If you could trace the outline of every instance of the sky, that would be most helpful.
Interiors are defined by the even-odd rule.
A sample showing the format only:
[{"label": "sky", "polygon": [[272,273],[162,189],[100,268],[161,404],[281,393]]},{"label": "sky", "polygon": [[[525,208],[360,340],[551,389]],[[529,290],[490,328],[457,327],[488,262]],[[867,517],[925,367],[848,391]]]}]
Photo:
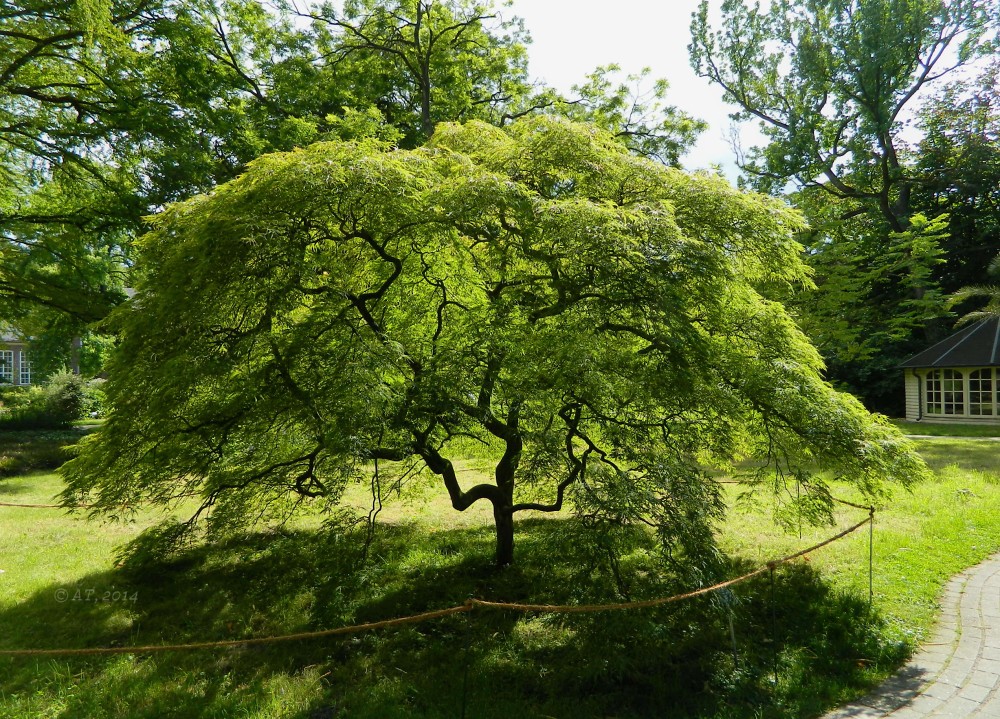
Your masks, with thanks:
[{"label": "sky", "polygon": [[[522,17],[532,40],[529,50],[531,75],[560,90],[568,91],[573,84],[582,84],[586,75],[600,65],[619,64],[625,75],[639,72],[645,67],[651,68],[653,78],[664,78],[671,84],[666,101],[709,123],[696,145],[682,160],[684,168],[691,170],[720,165],[731,180],[736,177],[735,158],[730,137],[732,107],[723,102],[721,89],[696,76],[688,61],[691,16],[700,0],[517,0],[501,12]],[[743,145],[753,144],[759,138],[752,125],[740,128]]]}]

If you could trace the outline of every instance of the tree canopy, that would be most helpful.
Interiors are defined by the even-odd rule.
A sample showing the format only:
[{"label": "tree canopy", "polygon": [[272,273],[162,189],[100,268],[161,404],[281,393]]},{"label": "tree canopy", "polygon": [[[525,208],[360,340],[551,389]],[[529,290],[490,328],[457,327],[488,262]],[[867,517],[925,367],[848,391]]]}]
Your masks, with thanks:
[{"label": "tree canopy", "polygon": [[801,187],[814,187],[850,203],[849,208],[879,213],[892,231],[901,232],[908,228],[909,196],[913,183],[901,156],[899,135],[906,110],[923,88],[990,49],[990,33],[996,31],[989,4],[980,0],[873,0],[811,0],[801,3],[777,0],[766,10],[735,0],[723,0],[721,29],[713,31],[708,20],[708,1],[703,0],[692,24],[691,63],[697,72],[724,89],[727,100],[738,106],[737,118],[759,120],[769,145],[753,149],[742,166],[760,187],[778,191],[791,180]]},{"label": "tree canopy", "polygon": [[377,136],[411,149],[425,142],[438,122],[477,119],[500,125],[520,116],[541,113],[562,114],[599,121],[636,149],[674,163],[699,130],[700,123],[662,102],[665,85],[661,80],[647,96],[631,97],[632,87],[612,85],[604,74],[595,75],[574,100],[528,82],[527,37],[517,17],[506,17],[493,3],[464,0],[369,0],[343,3],[297,2],[263,3],[257,0],[23,0],[0,12],[0,185],[0,320],[50,348],[68,348],[72,337],[84,335],[86,350],[97,348],[89,330],[126,296],[133,238],[143,231],[143,217],[239,175],[254,157],[327,139]]},{"label": "tree canopy", "polygon": [[995,4],[978,0],[812,0],[798,3],[782,0],[762,5],[725,0],[721,4],[721,24],[710,24],[707,1],[702,3],[692,22],[691,64],[697,72],[723,89],[739,120],[757,120],[768,144],[750,149],[739,162],[751,186],[775,194],[786,193],[808,218],[811,230],[803,238],[819,290],[797,306],[831,364],[831,377],[846,383],[882,411],[899,411],[900,395],[896,363],[933,339],[946,311],[941,282],[956,262],[942,251],[948,225],[940,204],[926,201],[927,191],[947,170],[915,161],[906,140],[908,124],[928,90],[950,81],[956,71],[995,49],[997,26]]},{"label": "tree canopy", "polygon": [[1000,249],[1000,98],[1000,66],[995,62],[974,78],[950,83],[921,107],[916,120],[923,135],[914,149],[913,166],[921,181],[914,188],[912,200],[914,207],[927,214],[947,214],[949,236],[942,246],[947,250],[946,261],[940,273],[942,287],[947,293],[968,284],[981,282],[985,277],[984,270]]},{"label": "tree canopy", "polygon": [[[798,215],[776,200],[735,190],[717,176],[687,174],[636,156],[600,128],[539,116],[498,128],[479,122],[440,125],[426,147],[394,150],[376,139],[324,143],[260,158],[238,179],[165,210],[138,246],[137,294],[109,319],[121,339],[107,370],[111,417],[65,468],[67,503],[92,502],[96,511],[117,514],[150,502],[167,503],[200,496],[202,514],[219,531],[242,525],[265,511],[284,512],[305,498],[336,504],[348,483],[372,471],[372,464],[421,467],[438,478],[458,511],[482,500],[492,505],[497,531],[497,563],[513,560],[513,517],[520,512],[551,512],[568,505],[590,522],[612,526],[645,523],[656,529],[665,549],[699,562],[712,553],[712,525],[722,517],[723,503],[709,468],[726,467],[774,487],[801,482],[802,508],[817,514],[830,507],[829,478],[845,478],[869,498],[922,476],[925,468],[897,431],[821,380],[822,361],[777,300],[809,280],[793,235],[802,226]],[[493,460],[493,480],[463,487],[454,462],[473,448]]]}]

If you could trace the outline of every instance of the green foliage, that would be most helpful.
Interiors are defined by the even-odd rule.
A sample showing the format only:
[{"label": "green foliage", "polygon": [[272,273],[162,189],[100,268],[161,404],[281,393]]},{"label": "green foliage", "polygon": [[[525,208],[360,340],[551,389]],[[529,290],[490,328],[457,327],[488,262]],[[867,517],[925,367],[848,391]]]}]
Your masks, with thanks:
[{"label": "green foliage", "polygon": [[83,389],[83,398],[81,412],[82,418],[88,418],[95,419],[104,417],[105,411],[105,404],[106,398],[103,389],[104,379],[94,379],[84,384]]},{"label": "green foliage", "polygon": [[795,187],[794,202],[812,224],[808,261],[816,269],[819,291],[800,306],[805,324],[830,365],[830,375],[885,411],[899,411],[898,362],[930,342],[944,326],[941,281],[945,278],[945,292],[953,290],[948,274],[966,261],[957,256],[947,235],[961,226],[961,220],[943,223],[950,210],[963,214],[962,203],[927,202],[928,193],[940,193],[950,174],[942,133],[922,148],[927,160],[914,162],[902,139],[906,114],[933,83],[995,48],[998,25],[992,4],[978,0],[911,2],[907,0],[820,0],[771,2],[766,9],[736,0],[723,0],[721,25],[714,29],[709,22],[708,3],[703,1],[692,23],[691,63],[698,73],[724,89],[726,99],[737,107],[736,120],[757,120],[768,144],[750,150],[740,163],[755,188],[778,194]]},{"label": "green foliage", "polygon": [[344,104],[362,111],[374,107],[402,134],[402,146],[415,147],[429,138],[438,122],[477,119],[499,124],[507,114],[517,111],[530,90],[527,75],[526,35],[519,19],[504,20],[490,1],[456,0],[350,0],[339,9],[329,2],[301,14],[311,20],[317,52],[323,60],[324,83],[343,89],[348,99]]},{"label": "green foliage", "polygon": [[75,421],[82,417],[85,404],[85,392],[83,382],[79,375],[63,370],[54,374],[41,386],[33,386],[22,392],[8,394],[12,400],[8,407],[6,399],[0,409],[0,430],[55,429],[66,429]]},{"label": "green foliage", "polygon": [[29,402],[30,392],[33,388],[4,384],[0,386],[0,411],[9,411],[26,406]]},{"label": "green foliage", "polygon": [[947,212],[949,219],[949,238],[946,244],[947,262],[940,274],[942,286],[947,293],[964,286],[982,283],[987,277],[986,269],[997,249],[995,239],[1000,231],[1000,120],[998,69],[995,62],[974,79],[952,82],[922,106],[918,115],[918,124],[923,136],[914,149],[914,170],[922,179],[913,192],[913,206],[930,215]]},{"label": "green foliage", "polygon": [[630,75],[616,85],[614,77],[621,69],[616,64],[598,68],[588,76],[586,84],[573,86],[573,91],[579,96],[571,101],[556,104],[555,108],[573,120],[593,123],[622,140],[629,149],[636,153],[675,167],[680,167],[680,157],[706,128],[707,124],[672,106],[664,104],[669,85],[665,79],[657,79],[650,88],[644,87],[650,71],[647,67],[639,75]]},{"label": "green foliage", "polygon": [[[0,290],[5,322],[42,341],[43,335],[78,336],[126,298],[132,241],[144,228],[143,217],[235,177],[258,155],[305,146],[317,140],[373,137],[412,149],[428,139],[438,122],[479,119],[499,126],[517,117],[544,112],[561,112],[602,122],[635,150],[674,162],[700,128],[700,123],[661,102],[666,83],[660,80],[646,97],[633,97],[599,73],[581,89],[582,97],[569,101],[527,82],[527,35],[518,18],[507,19],[491,2],[370,0],[344,3],[263,3],[258,0],[87,0],[59,3],[25,0],[14,14],[0,15],[0,32],[11,41],[0,49],[0,239]],[[48,371],[52,366],[39,353],[39,370]]]},{"label": "green foliage", "polygon": [[327,119],[330,125],[330,136],[344,140],[359,140],[365,138],[375,138],[389,145],[397,145],[402,138],[402,132],[397,128],[387,123],[381,112],[376,108],[372,107],[364,111],[359,111],[352,108],[345,108],[342,117],[330,115]]},{"label": "green foliage", "polygon": [[50,377],[44,386],[47,413],[59,422],[68,424],[82,417],[85,398],[84,384],[80,376],[65,370]]},{"label": "green foliage", "polygon": [[924,136],[917,148],[916,168],[927,178],[914,193],[915,203],[948,212],[950,237],[947,242],[947,264],[942,273],[942,284],[950,293],[948,306],[960,312],[959,324],[1000,314],[1000,293],[995,284],[1000,271],[995,255],[1000,194],[1000,110],[997,106],[998,66],[994,63],[972,81],[955,82],[922,108],[919,120]]},{"label": "green foliage", "polygon": [[770,144],[751,152],[744,167],[761,187],[778,192],[791,179],[801,186],[820,189],[884,217],[894,231],[905,230],[910,179],[897,151],[900,114],[924,85],[988,51],[996,29],[989,4],[976,0],[909,2],[905,0],[810,0],[806,2],[775,1],[766,10],[737,0],[723,0],[721,29],[713,30],[708,21],[708,1],[703,0],[692,23],[691,63],[698,73],[724,89],[727,100],[738,106],[737,119],[758,120]]},{"label": "green foliage", "polygon": [[[821,360],[776,299],[809,282],[793,234],[802,224],[781,202],[736,191],[718,177],[685,174],[631,154],[610,135],[594,127],[539,117],[500,129],[481,123],[439,126],[427,148],[391,151],[376,140],[330,143],[261,158],[240,179],[165,211],[142,242],[136,296],[110,320],[121,339],[109,364],[109,420],[67,468],[67,502],[89,501],[110,514],[199,495],[217,532],[240,526],[263,511],[279,516],[307,497],[336,504],[348,484],[368,474],[372,462],[422,464],[442,481],[456,510],[486,500],[497,518],[499,563],[512,561],[514,513],[559,510],[567,499],[594,524],[656,526],[663,550],[694,566],[710,566],[713,555],[710,527],[723,517],[719,491],[705,469],[746,461],[757,478],[782,486],[787,476],[825,493],[817,467],[848,480],[872,499],[924,475],[922,465],[899,433],[820,380]],[[494,480],[462,488],[453,461],[469,442],[479,443],[495,467]]]},{"label": "green foliage", "polygon": [[17,11],[0,15],[0,31],[6,39],[0,51],[0,175],[3,179],[0,197],[0,293],[6,309],[4,320],[8,322],[27,307],[42,307],[87,321],[102,317],[120,298],[120,282],[111,278],[121,267],[121,229],[135,216],[128,198],[136,183],[119,170],[128,159],[105,167],[102,156],[110,145],[129,146],[122,137],[117,105],[122,88],[109,80],[120,75],[109,67],[120,54],[119,29],[139,12],[134,3],[102,1],[49,3],[30,0],[18,4]]},{"label": "green foliage", "polygon": [[[527,90],[525,40],[517,22],[502,23],[488,6],[462,2],[349,4],[344,18],[335,18],[327,6],[304,11],[316,20],[310,29],[292,11],[251,0],[144,1],[102,0],[56,3],[27,0],[14,12],[0,15],[0,32],[8,40],[0,50],[0,242],[0,290],[6,323],[46,326],[71,318],[78,326],[99,320],[125,298],[131,244],[145,217],[170,202],[207,190],[241,172],[247,162],[267,151],[292,149],[329,136],[356,136],[360,130],[385,138],[405,137],[412,146],[428,136],[437,121],[463,118],[502,120],[506,107],[518,104]],[[336,23],[341,20],[375,32],[371,48]],[[417,10],[419,31],[408,34],[412,21],[393,27],[389,21]]]},{"label": "green foliage", "polygon": [[52,376],[69,367],[78,367],[82,376],[91,377],[100,373],[106,355],[113,345],[114,339],[106,334],[86,328],[69,316],[45,311],[33,311],[23,314],[18,323],[24,334],[30,338],[28,350],[31,364],[31,379],[34,384],[43,384]]},{"label": "green foliage", "polygon": [[905,232],[889,233],[887,246],[878,247],[866,233],[871,232],[870,225],[862,219],[851,222],[831,222],[828,232],[814,231],[807,255],[815,273],[816,288],[795,300],[803,328],[826,356],[839,363],[864,362],[883,354],[890,354],[892,348],[904,343],[929,322],[946,314],[944,300],[934,276],[936,270],[945,260],[942,245],[947,239],[948,216],[929,220],[919,213],[912,217],[909,228]]},{"label": "green foliage", "polygon": [[992,284],[988,285],[973,285],[960,288],[949,296],[949,305],[961,304],[971,300],[978,299],[986,301],[985,305],[976,310],[969,311],[961,316],[956,323],[956,327],[961,326],[970,322],[974,322],[1000,315],[1000,286]]}]

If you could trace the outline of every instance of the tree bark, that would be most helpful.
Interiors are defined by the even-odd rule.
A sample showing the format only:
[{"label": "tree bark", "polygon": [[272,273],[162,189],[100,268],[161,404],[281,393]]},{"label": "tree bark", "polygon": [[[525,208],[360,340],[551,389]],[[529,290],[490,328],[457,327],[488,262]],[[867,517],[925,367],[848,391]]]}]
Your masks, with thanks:
[{"label": "tree bark", "polygon": [[499,493],[493,503],[497,542],[496,553],[496,563],[498,567],[505,567],[513,563],[513,526],[515,477],[523,448],[523,441],[518,431],[519,417],[521,401],[513,402],[506,419],[505,440],[506,448],[496,467],[496,485]]},{"label": "tree bark", "polygon": [[513,564],[514,536],[513,507],[512,503],[506,499],[493,505],[496,533],[496,563],[498,567],[505,567]]}]

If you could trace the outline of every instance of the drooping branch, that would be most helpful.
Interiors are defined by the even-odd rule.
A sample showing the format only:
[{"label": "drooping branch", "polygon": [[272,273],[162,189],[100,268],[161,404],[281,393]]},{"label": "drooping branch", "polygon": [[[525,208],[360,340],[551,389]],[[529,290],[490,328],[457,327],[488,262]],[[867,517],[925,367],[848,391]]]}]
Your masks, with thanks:
[{"label": "drooping branch", "polygon": [[566,456],[571,466],[571,470],[567,474],[558,484],[556,488],[556,498],[552,503],[546,504],[538,502],[525,502],[514,505],[512,512],[527,511],[531,510],[549,513],[558,512],[562,510],[566,490],[579,479],[583,479],[586,473],[587,461],[593,450],[590,446],[584,450],[581,456],[577,456],[574,441],[578,434],[579,423],[582,415],[582,405],[576,404],[563,406],[558,413],[566,425],[566,433],[564,441],[564,445]]}]

